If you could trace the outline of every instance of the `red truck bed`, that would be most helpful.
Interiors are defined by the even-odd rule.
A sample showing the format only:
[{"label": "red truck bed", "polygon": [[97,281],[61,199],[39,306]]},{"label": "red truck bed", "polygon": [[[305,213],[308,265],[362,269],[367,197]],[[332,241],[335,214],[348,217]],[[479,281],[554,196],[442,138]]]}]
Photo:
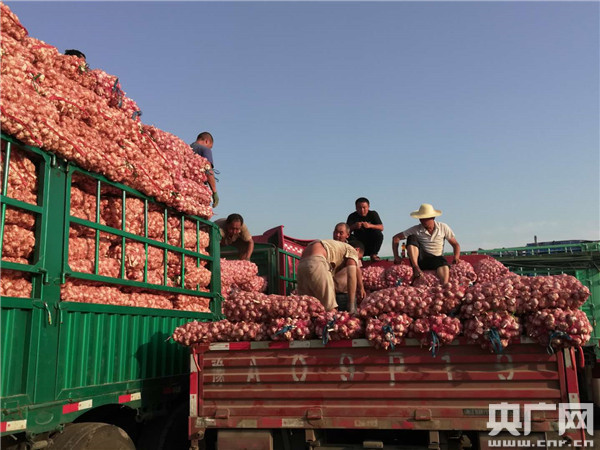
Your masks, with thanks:
[{"label": "red truck bed", "polygon": [[[189,432],[192,440],[202,436],[206,428],[233,429],[275,429],[279,428],[332,429],[488,430],[489,404],[505,402],[523,404],[528,403],[579,403],[575,353],[571,350],[549,355],[543,347],[524,339],[511,344],[502,355],[491,354],[461,339],[448,346],[442,347],[435,358],[415,340],[407,339],[393,350],[376,350],[364,339],[349,341],[329,342],[326,346],[320,341],[219,343],[195,346],[191,351],[190,410]],[[555,432],[558,411],[534,411],[532,432]]]}]

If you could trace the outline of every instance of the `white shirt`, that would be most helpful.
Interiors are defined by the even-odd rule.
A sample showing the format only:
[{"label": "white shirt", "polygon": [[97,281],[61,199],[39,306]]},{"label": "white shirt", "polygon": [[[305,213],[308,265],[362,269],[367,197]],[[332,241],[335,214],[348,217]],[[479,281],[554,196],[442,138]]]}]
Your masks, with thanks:
[{"label": "white shirt", "polygon": [[404,236],[416,235],[418,241],[421,247],[428,253],[435,256],[440,256],[443,254],[444,244],[444,240],[452,239],[456,237],[450,227],[444,223],[438,222],[434,222],[434,229],[432,234],[429,233],[421,223],[408,229],[403,232]]}]

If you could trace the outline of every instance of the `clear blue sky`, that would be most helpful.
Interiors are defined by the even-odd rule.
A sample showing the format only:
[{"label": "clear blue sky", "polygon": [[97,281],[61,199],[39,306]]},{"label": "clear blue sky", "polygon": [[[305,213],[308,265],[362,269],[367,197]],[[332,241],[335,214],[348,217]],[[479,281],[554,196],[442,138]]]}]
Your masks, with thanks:
[{"label": "clear blue sky", "polygon": [[385,239],[381,255],[391,255],[391,236],[417,223],[408,213],[425,201],[444,211],[439,220],[452,226],[464,250],[522,245],[537,240],[600,239],[599,2],[136,2],[7,2],[31,35],[63,50],[74,47],[86,53],[90,66],[119,76],[124,90],[143,109],[142,121],[170,132],[191,143],[199,131],[212,131],[221,202],[214,219],[241,212],[254,235],[281,224],[288,235],[299,238],[330,238],[335,223],[345,220],[358,196],[366,196],[383,220]]}]

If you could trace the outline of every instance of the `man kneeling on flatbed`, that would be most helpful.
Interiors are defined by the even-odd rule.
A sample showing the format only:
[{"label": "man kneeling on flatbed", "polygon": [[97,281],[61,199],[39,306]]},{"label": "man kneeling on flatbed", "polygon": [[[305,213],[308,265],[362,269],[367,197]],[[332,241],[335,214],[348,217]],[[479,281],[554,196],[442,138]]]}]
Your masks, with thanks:
[{"label": "man kneeling on flatbed", "polygon": [[304,250],[298,266],[297,278],[298,282],[298,294],[303,295],[310,295],[316,297],[328,311],[338,308],[335,295],[334,274],[340,270],[347,267],[348,304],[348,310],[352,313],[356,312],[356,293],[358,260],[364,255],[364,248],[360,242],[356,241],[351,245],[334,240],[318,240],[310,243]]}]

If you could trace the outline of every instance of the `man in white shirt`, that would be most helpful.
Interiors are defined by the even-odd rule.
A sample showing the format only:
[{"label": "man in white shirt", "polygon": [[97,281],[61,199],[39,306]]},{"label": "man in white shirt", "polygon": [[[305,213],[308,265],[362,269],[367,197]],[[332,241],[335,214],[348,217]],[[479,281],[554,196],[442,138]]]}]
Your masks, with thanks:
[{"label": "man in white shirt", "polygon": [[454,255],[453,264],[457,264],[460,260],[460,247],[451,228],[444,223],[434,221],[442,212],[433,208],[432,204],[422,204],[418,210],[410,213],[411,217],[418,218],[421,223],[395,235],[392,239],[392,247],[395,264],[400,264],[401,260],[398,253],[399,242],[407,238],[407,252],[413,271],[413,280],[422,276],[422,270],[434,270],[443,285],[449,281],[449,265],[443,254],[445,240],[452,246]]}]

